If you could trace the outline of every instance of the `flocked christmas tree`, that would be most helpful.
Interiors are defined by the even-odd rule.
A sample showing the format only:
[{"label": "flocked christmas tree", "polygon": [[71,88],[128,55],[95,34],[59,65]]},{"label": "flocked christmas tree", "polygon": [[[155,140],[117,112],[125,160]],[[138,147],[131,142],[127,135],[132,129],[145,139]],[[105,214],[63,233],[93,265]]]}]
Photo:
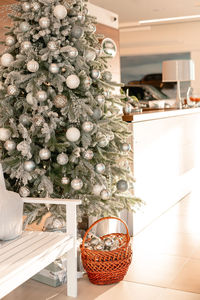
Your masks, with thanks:
[{"label": "flocked christmas tree", "polygon": [[[124,156],[126,162],[130,145],[125,142],[129,134],[127,126],[121,119],[119,108],[120,100],[110,94],[112,75],[107,69],[107,58],[102,53],[98,35],[95,32],[95,18],[88,15],[85,2],[78,0],[33,0],[25,1],[21,0],[19,5],[14,5],[13,26],[6,35],[5,43],[6,47],[1,59],[0,78],[0,139],[2,148],[1,159],[8,189],[19,192],[21,196],[71,198],[79,198],[84,200],[79,212],[79,221],[83,215],[117,215],[119,211],[125,208],[129,209],[139,201],[130,194],[130,184],[133,180],[129,169],[122,162]],[[51,206],[51,207],[27,205],[26,210],[29,222],[39,220],[49,209],[55,221],[61,220],[65,214],[63,207]]]}]

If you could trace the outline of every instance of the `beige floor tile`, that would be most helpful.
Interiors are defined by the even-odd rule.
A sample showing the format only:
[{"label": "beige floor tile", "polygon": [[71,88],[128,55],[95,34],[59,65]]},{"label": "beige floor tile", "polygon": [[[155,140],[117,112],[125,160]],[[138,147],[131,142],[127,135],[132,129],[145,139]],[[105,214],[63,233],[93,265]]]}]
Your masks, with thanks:
[{"label": "beige floor tile", "polygon": [[200,300],[200,294],[191,293],[179,291],[177,290],[165,289],[161,294],[156,300]]},{"label": "beige floor tile", "polygon": [[200,260],[190,259],[188,261],[183,268],[180,273],[177,274],[177,275],[171,283],[170,288],[189,292],[198,293],[200,294]]},{"label": "beige floor tile", "polygon": [[125,278],[126,281],[149,284],[158,286],[163,287],[169,287],[171,282],[181,270],[188,259],[187,258],[175,256],[146,253],[145,255],[141,255],[133,259],[133,261],[131,265]]}]

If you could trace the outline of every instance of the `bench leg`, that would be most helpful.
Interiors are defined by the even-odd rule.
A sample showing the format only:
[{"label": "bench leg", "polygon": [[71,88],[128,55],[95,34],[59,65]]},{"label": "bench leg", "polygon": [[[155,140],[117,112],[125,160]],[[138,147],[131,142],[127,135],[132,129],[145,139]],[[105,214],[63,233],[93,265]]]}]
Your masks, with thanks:
[{"label": "bench leg", "polygon": [[67,295],[73,297],[77,297],[77,245],[76,247],[77,239],[77,229],[76,210],[76,206],[74,205],[67,206],[69,207],[66,207],[67,211],[66,216],[67,220],[66,224],[67,228],[67,233],[74,237],[74,244],[72,249],[67,252]]}]

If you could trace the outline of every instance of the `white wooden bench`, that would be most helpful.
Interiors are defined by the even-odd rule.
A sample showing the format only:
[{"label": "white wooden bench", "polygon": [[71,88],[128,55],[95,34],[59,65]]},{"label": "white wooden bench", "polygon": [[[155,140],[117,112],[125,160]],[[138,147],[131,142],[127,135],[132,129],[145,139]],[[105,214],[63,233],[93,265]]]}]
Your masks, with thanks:
[{"label": "white wooden bench", "polygon": [[67,295],[73,297],[77,297],[77,251],[76,247],[77,233],[76,210],[76,206],[81,204],[81,200],[41,198],[22,198],[23,203],[37,203],[66,205],[66,233],[56,232],[24,232],[20,237],[14,240],[5,242],[0,241],[0,299],[5,296],[44,268],[62,255],[67,252]]}]

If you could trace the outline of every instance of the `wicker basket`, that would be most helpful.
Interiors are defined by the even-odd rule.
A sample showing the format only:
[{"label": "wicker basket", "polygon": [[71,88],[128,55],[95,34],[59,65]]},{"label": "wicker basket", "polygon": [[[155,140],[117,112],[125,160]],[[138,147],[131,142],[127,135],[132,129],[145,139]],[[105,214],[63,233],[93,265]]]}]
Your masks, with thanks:
[{"label": "wicker basket", "polygon": [[[83,266],[87,273],[90,281],[95,284],[102,285],[110,284],[118,282],[122,280],[126,274],[132,258],[132,251],[130,242],[130,238],[127,226],[125,222],[118,218],[114,217],[106,217],[100,219],[92,224],[85,233],[81,247],[81,255]],[[114,219],[118,220],[123,223],[125,227],[127,232],[126,234],[118,233],[114,233],[106,235],[101,237],[102,240],[108,237],[114,237],[118,239],[120,247],[115,250],[110,251],[90,250],[84,247],[86,241],[89,241],[89,239],[85,240],[89,232],[96,224],[107,219]]]}]

